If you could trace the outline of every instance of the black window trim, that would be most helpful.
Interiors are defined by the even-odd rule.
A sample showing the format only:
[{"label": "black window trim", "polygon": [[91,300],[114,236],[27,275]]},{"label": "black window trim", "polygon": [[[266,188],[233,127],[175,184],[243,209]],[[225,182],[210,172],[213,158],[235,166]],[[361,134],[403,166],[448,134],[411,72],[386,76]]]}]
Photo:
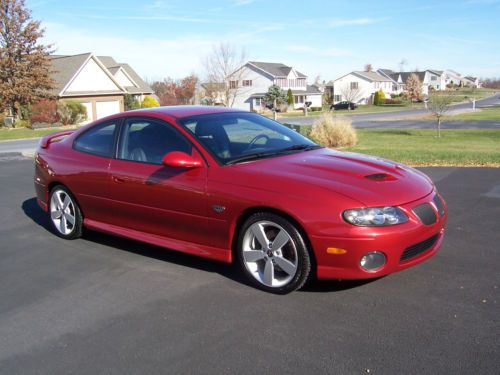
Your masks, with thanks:
[{"label": "black window trim", "polygon": [[[93,125],[81,133],[73,140],[72,147],[73,150],[79,152],[102,158],[110,159],[114,158],[114,155],[116,152],[117,137],[121,130],[121,126],[122,118],[114,118],[116,119],[107,120]],[[93,130],[97,127],[105,127],[111,125],[115,125],[111,150],[111,154],[106,156],[87,151],[76,148],[76,144],[80,137],[84,136],[84,135]]]}]

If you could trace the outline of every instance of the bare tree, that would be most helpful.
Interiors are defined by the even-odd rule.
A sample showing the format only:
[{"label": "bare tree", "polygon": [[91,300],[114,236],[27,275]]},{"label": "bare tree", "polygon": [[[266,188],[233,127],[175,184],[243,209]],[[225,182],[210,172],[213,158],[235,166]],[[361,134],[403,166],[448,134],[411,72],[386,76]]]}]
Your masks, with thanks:
[{"label": "bare tree", "polygon": [[399,71],[402,72],[404,71],[405,66],[409,65],[408,64],[408,61],[404,58],[403,57],[399,63],[398,62]]},{"label": "bare tree", "polygon": [[[361,89],[360,91],[358,82],[350,82],[345,84],[340,88],[340,92],[345,101],[352,102],[356,102],[361,96]],[[351,109],[349,104],[348,109],[349,110]]]},{"label": "bare tree", "polygon": [[428,109],[437,120],[437,137],[441,137],[441,125],[442,117],[449,111],[450,105],[453,101],[453,95],[446,93],[434,93],[429,96],[428,105]]},{"label": "bare tree", "polygon": [[242,93],[243,89],[242,85],[243,71],[242,67],[246,62],[246,55],[243,49],[239,49],[228,43],[222,43],[213,46],[210,54],[206,57],[204,61],[207,83],[214,87],[221,87],[223,91],[223,99],[225,106],[232,107],[238,95]]},{"label": "bare tree", "polygon": [[373,67],[372,64],[368,63],[364,66],[364,71],[367,72],[371,72],[373,71]]}]

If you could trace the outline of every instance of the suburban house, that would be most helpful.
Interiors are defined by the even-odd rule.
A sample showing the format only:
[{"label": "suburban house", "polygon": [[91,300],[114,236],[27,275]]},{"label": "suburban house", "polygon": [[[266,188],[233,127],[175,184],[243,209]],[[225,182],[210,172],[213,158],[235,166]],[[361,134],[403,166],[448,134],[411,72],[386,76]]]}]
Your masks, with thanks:
[{"label": "suburban house", "polygon": [[153,91],[128,64],[117,63],[111,56],[97,56],[91,53],[86,53],[75,55],[50,55],[52,75],[55,82],[55,86],[52,93],[58,100],[63,101],[73,100],[81,102],[87,109],[87,121],[92,121],[124,110],[124,95],[129,94],[140,100],[146,95],[151,95]]},{"label": "suburban house", "polygon": [[349,101],[361,104],[367,104],[372,103],[375,92],[376,92],[382,89],[387,97],[398,91],[398,85],[393,79],[377,72],[354,71],[335,80],[331,81],[326,84],[326,89],[332,96],[334,104],[341,101]]},{"label": "suburban house", "polygon": [[424,71],[404,72],[396,72],[389,69],[378,69],[376,72],[354,71],[343,76],[326,84],[325,90],[333,99],[333,103],[344,101],[350,101],[360,104],[368,104],[373,102],[374,95],[378,90],[382,89],[387,97],[391,95],[398,94],[405,90],[405,86],[408,79],[412,74],[416,74],[422,84],[422,94],[427,96],[431,90],[440,91],[445,90],[450,83],[459,86],[481,87],[479,79],[472,77],[463,77],[457,72],[450,70],[440,70],[428,69]]},{"label": "suburban house", "polygon": [[259,62],[249,61],[230,76],[229,81],[230,88],[237,90],[237,93],[233,107],[249,110],[261,110],[265,108],[265,104],[263,99],[270,86],[274,84],[286,91],[291,88],[294,98],[294,109],[299,109],[303,108],[306,102],[311,102],[311,107],[322,107],[322,94],[316,86],[307,85],[307,76],[292,67],[279,63]]},{"label": "suburban house", "polygon": [[396,83],[400,89],[400,91],[404,89],[407,80],[412,74],[416,74],[422,84],[422,93],[427,96],[430,90],[446,90],[445,76],[443,71],[435,70],[431,70],[408,72],[394,72],[388,69],[379,69],[377,72],[386,76],[393,79]]}]

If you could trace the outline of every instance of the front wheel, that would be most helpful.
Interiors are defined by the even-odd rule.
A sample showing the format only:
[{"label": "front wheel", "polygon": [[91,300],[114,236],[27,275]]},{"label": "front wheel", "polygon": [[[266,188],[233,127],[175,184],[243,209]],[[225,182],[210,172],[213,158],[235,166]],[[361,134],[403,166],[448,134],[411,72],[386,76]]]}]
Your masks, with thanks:
[{"label": "front wheel", "polygon": [[49,211],[52,225],[57,235],[66,239],[76,239],[82,235],[82,223],[83,221],[80,209],[76,201],[68,190],[63,185],[58,185],[53,188],[50,193],[49,204]]},{"label": "front wheel", "polygon": [[285,294],[301,288],[307,280],[310,273],[311,264],[308,249],[302,236],[295,226],[288,220],[276,214],[262,212],[251,215],[244,223],[239,233],[237,248],[237,254],[240,265],[244,273],[252,284],[261,289],[272,293]]}]

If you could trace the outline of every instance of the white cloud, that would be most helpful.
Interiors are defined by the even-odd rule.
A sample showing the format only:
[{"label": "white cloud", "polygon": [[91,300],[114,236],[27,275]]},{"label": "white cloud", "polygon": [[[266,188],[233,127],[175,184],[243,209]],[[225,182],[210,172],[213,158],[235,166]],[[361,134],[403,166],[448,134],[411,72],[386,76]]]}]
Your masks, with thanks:
[{"label": "white cloud", "polygon": [[354,19],[334,19],[327,23],[328,26],[332,28],[347,26],[363,25],[367,25],[381,22],[387,20],[387,18],[377,18],[379,19],[371,18],[358,18]]},{"label": "white cloud", "polygon": [[98,55],[109,55],[119,62],[128,63],[144,78],[153,79],[159,79],[169,76],[176,78],[184,76],[193,72],[202,74],[201,57],[207,54],[216,40],[206,36],[193,34],[171,39],[133,38],[103,34],[96,32],[71,28],[63,24],[45,23],[46,32],[44,43],[53,43],[57,54],[76,54],[88,52],[92,52]]},{"label": "white cloud", "polygon": [[347,50],[333,47],[327,48],[319,48],[306,45],[292,45],[285,47],[288,51],[302,54],[306,54],[320,56],[330,57],[345,56],[350,54],[351,52]]},{"label": "white cloud", "polygon": [[235,6],[241,6],[250,4],[256,1],[257,0],[231,0],[232,5]]}]

